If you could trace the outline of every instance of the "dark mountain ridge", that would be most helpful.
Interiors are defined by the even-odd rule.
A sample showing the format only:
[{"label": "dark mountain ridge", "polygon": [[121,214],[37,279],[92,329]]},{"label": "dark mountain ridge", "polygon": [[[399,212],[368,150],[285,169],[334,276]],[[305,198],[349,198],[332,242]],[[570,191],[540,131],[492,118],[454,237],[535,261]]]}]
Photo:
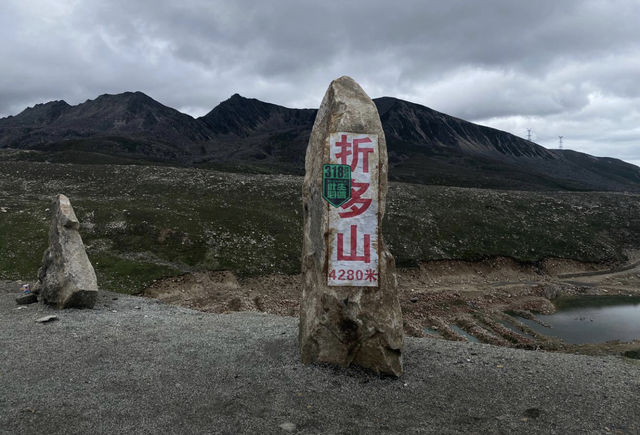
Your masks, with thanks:
[{"label": "dark mountain ridge", "polygon": [[[93,155],[107,155],[135,161],[153,161],[173,164],[206,166],[216,168],[301,174],[304,170],[305,150],[317,109],[293,109],[235,95],[222,102],[207,114],[197,119],[161,104],[141,92],[126,92],[115,95],[106,94],[74,106],[62,101],[53,101],[26,109],[18,115],[0,119],[0,147],[37,150],[49,153],[85,153],[90,161]],[[573,151],[550,150],[506,132],[468,122],[417,104],[390,97],[374,99],[379,112],[388,145],[391,180],[457,186],[533,190],[595,190],[640,191],[640,168],[616,159],[595,157]]]},{"label": "dark mountain ridge", "polygon": [[33,107],[29,107],[27,108],[17,116],[10,116],[1,120],[7,125],[22,126],[29,128],[43,127],[51,123],[60,117],[60,116],[73,107],[61,99],[49,102],[37,104]]},{"label": "dark mountain ridge", "polygon": [[313,123],[317,111],[313,109],[291,109],[273,104],[262,102],[256,99],[249,99],[236,94],[231,97],[200,118],[216,135],[234,135],[242,137],[272,131],[279,131],[301,127],[306,128]]},{"label": "dark mountain ridge", "polygon": [[552,152],[538,145],[502,131],[471,123],[436,111],[427,107],[390,97],[383,97],[375,100],[387,139],[396,143],[421,144],[457,149],[464,152],[519,157],[533,157],[547,159],[555,158]]},{"label": "dark mountain ridge", "polygon": [[0,120],[0,142],[6,147],[52,151],[64,150],[71,147],[77,150],[102,152],[109,154],[125,154],[142,158],[165,159],[184,159],[193,152],[194,144],[210,140],[210,132],[202,123],[185,114],[161,104],[141,92],[127,92],[117,95],[105,94],[72,107],[63,101],[52,102],[26,109],[18,115]]}]

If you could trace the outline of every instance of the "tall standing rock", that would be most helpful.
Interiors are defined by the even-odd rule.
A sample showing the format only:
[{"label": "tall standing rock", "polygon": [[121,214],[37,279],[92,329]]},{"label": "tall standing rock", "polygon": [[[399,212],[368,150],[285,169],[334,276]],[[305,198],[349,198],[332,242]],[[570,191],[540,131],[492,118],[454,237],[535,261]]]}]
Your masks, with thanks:
[{"label": "tall standing rock", "polygon": [[65,195],[59,194],[55,201],[52,212],[53,216],[49,233],[49,246],[44,254],[41,268],[38,273],[38,282],[35,289],[44,303],[55,305],[59,308],[92,308],[96,302],[98,288],[95,272],[88,258],[80,235],[78,231],[79,223],[69,200]]},{"label": "tall standing rock", "polygon": [[382,238],[381,224],[385,209],[387,189],[388,163],[385,137],[375,104],[354,80],[345,76],[333,81],[326,92],[315,121],[306,153],[305,176],[303,190],[304,233],[302,262],[303,286],[300,315],[299,343],[303,363],[323,362],[347,366],[352,363],[378,372],[399,376],[402,372],[403,322],[397,291],[397,282],[393,257],[385,247]]}]

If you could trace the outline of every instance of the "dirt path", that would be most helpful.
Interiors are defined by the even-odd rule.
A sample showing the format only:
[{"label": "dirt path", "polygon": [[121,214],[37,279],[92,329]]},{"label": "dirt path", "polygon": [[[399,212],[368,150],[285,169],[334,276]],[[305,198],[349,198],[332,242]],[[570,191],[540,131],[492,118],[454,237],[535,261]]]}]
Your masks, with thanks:
[{"label": "dirt path", "polygon": [[558,275],[558,278],[563,279],[569,278],[586,277],[595,277],[610,276],[624,273],[631,270],[637,269],[640,265],[640,260],[632,263],[621,266],[611,269],[598,271],[577,273],[562,274]]}]

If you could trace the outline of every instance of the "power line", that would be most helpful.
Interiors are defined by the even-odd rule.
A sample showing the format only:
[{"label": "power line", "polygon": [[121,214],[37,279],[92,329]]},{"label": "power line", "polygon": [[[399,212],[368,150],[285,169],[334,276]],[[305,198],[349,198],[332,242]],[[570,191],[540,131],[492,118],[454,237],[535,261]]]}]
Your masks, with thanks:
[{"label": "power line", "polygon": [[530,141],[531,141],[531,133],[532,129],[530,128],[528,128],[527,131],[527,140]]},{"label": "power line", "polygon": [[563,148],[563,140],[564,136],[558,136],[559,138],[559,149],[562,150]]}]

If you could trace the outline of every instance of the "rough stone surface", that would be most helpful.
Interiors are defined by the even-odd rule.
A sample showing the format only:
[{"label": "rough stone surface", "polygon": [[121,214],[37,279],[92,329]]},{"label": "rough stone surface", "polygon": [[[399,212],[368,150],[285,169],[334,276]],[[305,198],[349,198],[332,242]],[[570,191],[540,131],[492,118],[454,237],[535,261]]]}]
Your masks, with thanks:
[{"label": "rough stone surface", "polygon": [[306,154],[306,171],[303,188],[304,233],[302,263],[303,285],[300,314],[299,344],[303,363],[321,362],[347,366],[353,363],[377,372],[398,376],[402,374],[403,325],[401,310],[397,294],[397,282],[393,257],[384,244],[379,226],[379,287],[339,287],[327,285],[327,246],[329,205],[322,199],[322,164],[328,162],[330,133],[343,132],[377,134],[378,140],[380,165],[379,182],[379,223],[384,215],[387,190],[388,168],[386,141],[376,106],[357,83],[349,77],[341,77],[331,83],[325,95],[316,118]]},{"label": "rough stone surface", "polygon": [[98,289],[95,272],[88,258],[80,235],[78,231],[79,223],[69,200],[65,195],[59,194],[52,208],[52,221],[49,233],[49,246],[43,256],[42,265],[38,273],[38,282],[34,291],[40,294],[40,298],[43,303],[55,305],[59,308],[92,308],[95,303]]},{"label": "rough stone surface", "polygon": [[30,304],[34,303],[38,301],[37,296],[35,293],[29,293],[25,294],[22,294],[17,297],[16,298],[16,303],[19,305],[23,305]]}]

